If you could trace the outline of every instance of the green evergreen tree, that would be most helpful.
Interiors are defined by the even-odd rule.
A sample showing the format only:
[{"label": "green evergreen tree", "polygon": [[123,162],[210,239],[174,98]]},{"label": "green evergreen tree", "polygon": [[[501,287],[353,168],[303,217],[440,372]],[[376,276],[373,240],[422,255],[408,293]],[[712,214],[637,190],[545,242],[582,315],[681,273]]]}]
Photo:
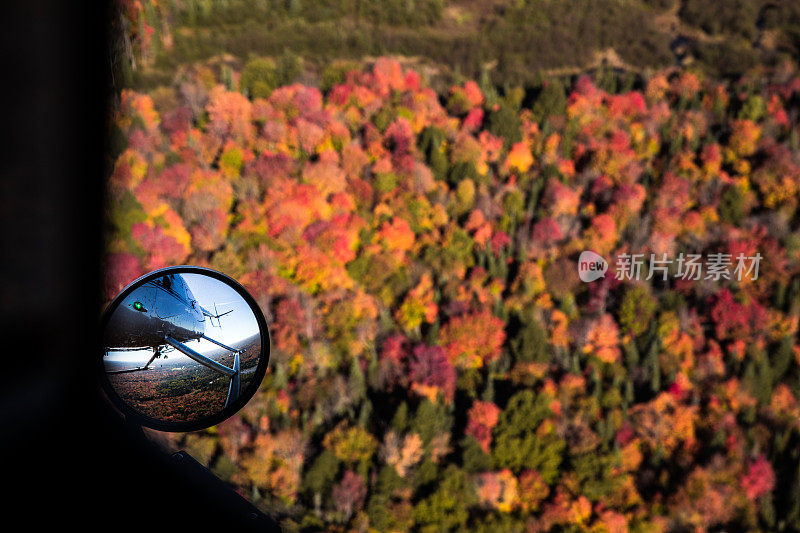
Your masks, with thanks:
[{"label": "green evergreen tree", "polygon": [[416,522],[421,525],[423,530],[438,531],[464,527],[469,517],[469,508],[476,500],[472,482],[468,478],[465,472],[454,465],[449,465],[445,471],[441,482],[437,490],[432,494],[418,503],[413,510],[413,515]]},{"label": "green evergreen tree", "polygon": [[303,477],[303,487],[306,492],[310,494],[325,494],[331,488],[339,470],[340,462],[332,451],[324,449],[316,458]]},{"label": "green evergreen tree", "polygon": [[428,125],[421,133],[418,142],[418,147],[424,155],[427,163],[436,179],[441,180],[447,179],[449,164],[446,151],[445,134],[439,129]]},{"label": "green evergreen tree", "polygon": [[251,98],[266,98],[279,84],[279,79],[275,63],[270,58],[260,57],[255,57],[246,63],[240,77],[240,86],[243,93]]},{"label": "green evergreen tree", "polygon": [[540,123],[544,122],[548,117],[555,115],[564,115],[566,112],[567,99],[564,87],[560,81],[556,79],[545,84],[532,107],[533,117]]},{"label": "green evergreen tree", "polygon": [[649,328],[657,307],[657,302],[656,298],[652,296],[648,288],[642,284],[636,284],[626,290],[620,307],[619,315],[619,319],[623,332],[636,337],[642,334]]},{"label": "green evergreen tree", "polygon": [[470,473],[476,473],[488,471],[492,468],[492,459],[490,455],[485,452],[475,438],[471,436],[467,436],[461,441],[462,455],[462,462],[466,471]]},{"label": "green evergreen tree", "polygon": [[437,403],[433,403],[426,399],[418,407],[410,426],[410,431],[419,434],[425,446],[429,445],[434,436],[440,434],[449,432],[452,424],[452,417],[448,412],[447,406]]},{"label": "green evergreen tree", "polygon": [[361,368],[359,358],[351,358],[348,382],[349,395],[356,404],[366,397],[366,382],[364,374]]},{"label": "green evergreen tree", "polygon": [[510,351],[516,360],[527,362],[546,362],[550,360],[549,346],[547,334],[536,318],[529,316],[524,316],[516,315],[516,320],[520,325],[519,333],[513,338],[509,340]]},{"label": "green evergreen tree", "polygon": [[527,389],[519,392],[512,396],[502,413],[493,433],[494,441],[492,456],[495,466],[499,468],[509,468],[516,473],[526,468],[539,471],[546,483],[553,483],[558,476],[565,442],[555,435],[539,436],[536,432],[540,424],[548,417],[552,415],[549,405],[551,400],[545,395],[537,394]]},{"label": "green evergreen tree", "polygon": [[396,433],[401,434],[405,432],[408,426],[408,405],[404,400],[397,409],[391,421],[390,426]]},{"label": "green evergreen tree", "polygon": [[502,103],[497,110],[492,112],[489,116],[488,124],[488,128],[491,133],[502,138],[504,143],[504,149],[508,150],[511,145],[522,140],[521,128],[522,124],[517,110],[506,103]]}]

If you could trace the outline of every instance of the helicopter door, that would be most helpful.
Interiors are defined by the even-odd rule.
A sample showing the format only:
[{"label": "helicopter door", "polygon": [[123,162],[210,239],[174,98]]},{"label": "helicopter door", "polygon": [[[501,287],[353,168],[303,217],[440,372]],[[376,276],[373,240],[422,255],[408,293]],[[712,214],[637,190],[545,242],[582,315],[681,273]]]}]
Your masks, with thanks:
[{"label": "helicopter door", "polygon": [[176,316],[184,312],[185,308],[185,304],[178,298],[175,295],[172,291],[168,291],[166,286],[158,283],[155,295],[156,301],[156,310],[158,317],[164,319]]}]

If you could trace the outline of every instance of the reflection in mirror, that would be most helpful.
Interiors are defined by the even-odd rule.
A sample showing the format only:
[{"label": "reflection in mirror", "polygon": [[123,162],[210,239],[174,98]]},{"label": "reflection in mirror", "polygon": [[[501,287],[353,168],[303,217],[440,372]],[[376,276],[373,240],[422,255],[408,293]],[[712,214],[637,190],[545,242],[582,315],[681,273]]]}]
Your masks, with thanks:
[{"label": "reflection in mirror", "polygon": [[255,375],[261,355],[262,340],[256,316],[242,296],[220,279],[197,273],[169,273],[139,285],[123,299],[109,317],[103,337],[105,372],[114,391],[130,408],[144,416],[167,422],[192,422],[215,415],[234,402],[248,387]]}]

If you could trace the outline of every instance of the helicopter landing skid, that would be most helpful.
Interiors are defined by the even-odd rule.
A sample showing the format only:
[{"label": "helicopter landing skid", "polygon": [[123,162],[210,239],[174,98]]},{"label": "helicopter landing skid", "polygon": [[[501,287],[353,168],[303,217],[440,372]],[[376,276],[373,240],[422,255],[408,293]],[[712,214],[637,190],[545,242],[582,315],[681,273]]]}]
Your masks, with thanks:
[{"label": "helicopter landing skid", "polygon": [[225,402],[226,407],[231,404],[238,398],[240,390],[239,367],[239,357],[240,351],[228,347],[219,342],[204,336],[202,337],[228,350],[233,352],[234,356],[233,368],[229,368],[199,353],[173,338],[167,335],[165,338],[165,342],[195,361],[219,373],[231,378],[227,397]]},{"label": "helicopter landing skid", "polygon": [[135,372],[140,371],[150,370],[149,366],[156,358],[160,357],[162,352],[161,347],[155,347],[153,355],[143,367],[138,367],[133,369],[129,369],[112,371],[107,371],[107,374],[119,374]]}]

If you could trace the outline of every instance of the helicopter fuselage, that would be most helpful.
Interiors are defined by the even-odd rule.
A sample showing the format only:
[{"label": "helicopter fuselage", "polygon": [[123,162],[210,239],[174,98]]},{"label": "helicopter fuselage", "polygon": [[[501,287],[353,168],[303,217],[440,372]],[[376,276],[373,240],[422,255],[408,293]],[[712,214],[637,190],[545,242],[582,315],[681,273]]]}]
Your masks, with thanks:
[{"label": "helicopter fuselage", "polygon": [[167,336],[181,342],[202,338],[205,331],[205,317],[202,309],[183,278],[177,273],[146,283],[127,296],[111,316],[105,332],[104,343],[107,350],[121,349],[125,350],[155,348],[165,345],[165,340]]}]

